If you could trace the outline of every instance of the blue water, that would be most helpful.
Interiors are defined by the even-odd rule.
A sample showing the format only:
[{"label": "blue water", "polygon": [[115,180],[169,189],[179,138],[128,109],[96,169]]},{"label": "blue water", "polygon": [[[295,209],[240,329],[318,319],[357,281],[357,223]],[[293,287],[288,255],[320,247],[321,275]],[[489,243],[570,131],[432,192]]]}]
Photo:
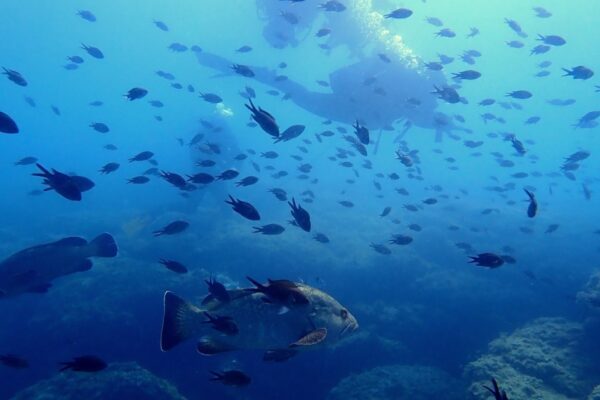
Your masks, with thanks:
[{"label": "blue water", "polygon": [[[0,365],[0,398],[7,399],[24,388],[57,374],[57,363],[82,354],[97,354],[110,363],[133,361],[170,382],[187,398],[324,399],[341,378],[385,364],[433,365],[462,380],[464,366],[486,351],[488,342],[539,317],[558,316],[581,322],[591,317],[589,308],[574,299],[598,265],[597,150],[600,146],[595,119],[587,127],[572,128],[584,114],[598,109],[598,77],[580,81],[563,76],[563,69],[582,65],[598,72],[600,57],[594,50],[599,32],[594,1],[488,1],[484,5],[466,1],[340,1],[349,7],[340,13],[323,11],[315,0],[296,3],[271,0],[100,2],[87,1],[5,0],[0,6],[0,66],[20,72],[29,84],[22,88],[0,75],[0,110],[16,121],[20,133],[0,135],[1,228],[0,259],[32,246],[70,236],[92,237],[110,231],[119,245],[118,258],[94,259],[94,269],[57,279],[47,294],[27,294],[0,300],[0,354],[13,353],[28,359],[30,367],[21,371]],[[361,325],[354,338],[334,348],[305,352],[284,364],[264,364],[261,351],[243,351],[206,358],[196,353],[193,339],[165,354],[159,348],[164,290],[170,290],[198,304],[206,293],[204,281],[211,274],[232,287],[247,287],[246,277],[287,279],[308,284],[332,295],[355,315]],[[310,91],[327,94],[364,87],[366,75],[349,75],[341,88],[315,83],[352,64],[377,59],[383,72],[403,62],[394,56],[388,64],[378,54],[392,54],[378,42],[379,29],[369,33],[368,13],[350,16],[358,3],[382,15],[402,6],[414,12],[408,19],[384,19],[382,27],[399,36],[419,61],[418,81],[375,82],[383,93],[352,99],[361,109],[376,113],[404,85],[415,84],[431,103],[434,82],[454,87],[463,100],[453,105],[437,99],[425,123],[400,101],[393,122],[380,123],[359,114],[342,120],[295,102],[301,94],[287,93],[278,86],[202,65],[201,56],[208,54],[289,78]],[[215,175],[231,167],[241,173],[234,181],[217,181],[193,191],[182,191],[154,174],[144,186],[126,183],[153,166],[149,162],[128,163],[128,159],[143,151],[153,151],[158,169],[188,176],[202,171]],[[77,203],[52,192],[30,193],[44,188],[34,165],[12,165],[25,156],[35,156],[44,167],[91,178],[96,185]],[[253,102],[274,115],[282,130],[297,123],[307,127],[300,137],[279,144],[252,122],[242,93],[248,85],[257,92]],[[311,234],[289,224],[290,208],[267,190],[280,187],[311,213]],[[253,377],[251,386],[235,390],[208,382],[208,370],[239,368]],[[361,156],[343,136],[353,136],[355,118],[371,130],[367,157]],[[468,257],[487,252],[512,256],[516,261],[491,269],[470,265]],[[247,221],[225,204],[228,194],[251,203],[261,213],[262,221]],[[540,55],[530,55],[538,34],[562,36],[567,42]],[[181,234],[154,238],[152,232],[177,219],[190,222],[190,228]],[[574,172],[560,170],[565,158],[579,150],[591,153]],[[252,227],[270,223],[284,225],[285,232],[275,237],[252,233]],[[429,72],[422,63],[437,61],[440,53],[456,58],[440,72]],[[159,265],[158,258],[175,259],[190,270],[181,276]],[[272,45],[280,39],[262,33],[269,22],[286,31],[283,49]],[[444,113],[457,129],[433,129],[433,112]],[[539,209],[534,219],[527,216],[528,199],[523,187],[535,192]],[[135,86],[148,90],[147,97],[129,102],[122,96]],[[455,81],[451,74],[467,70],[480,71],[480,79]],[[81,49],[82,43],[100,48],[105,59],[94,59]],[[405,247],[387,243],[395,233],[413,237]],[[506,93],[524,89],[534,94],[529,100],[510,99]],[[411,155],[415,165],[407,167],[395,158],[397,149]],[[109,161],[121,164],[116,172],[103,176],[97,171]],[[218,94],[223,100],[217,105],[201,100],[198,92]],[[247,175],[260,178],[254,186],[238,187],[234,183]],[[506,135],[514,134],[527,151],[519,156]],[[280,15],[281,10],[301,18],[294,30]],[[459,58],[467,49],[480,52],[471,66]],[[504,21],[516,20],[528,36],[522,39]],[[75,70],[64,69],[70,55],[85,59]],[[317,38],[315,33],[336,19],[330,36]],[[77,15],[77,10],[90,10],[98,19],[92,23]],[[552,11],[550,18],[536,18],[533,5]],[[203,169],[194,164],[201,159],[215,159],[217,166]],[[99,122],[109,125],[109,133],[98,133],[88,125]],[[207,154],[206,141],[220,145],[222,154]],[[434,36],[445,27],[457,32],[453,39]],[[384,256],[369,246],[383,243],[392,253]],[[550,105],[551,99],[575,99],[569,106]],[[312,240],[315,233],[327,234],[329,244]],[[206,135],[196,146],[187,145],[198,132]],[[435,27],[425,17],[439,17],[445,26]],[[485,97],[497,100],[491,107],[477,105]],[[167,48],[176,42],[188,49],[178,53]],[[172,82],[157,75],[157,70],[174,74]],[[523,49],[506,46],[512,39],[523,42]],[[267,150],[279,153],[274,160],[260,156]],[[170,30],[162,32],[152,22],[163,21]],[[470,27],[479,28],[479,35],[467,39]],[[297,170],[303,163],[313,166],[307,174]],[[485,122],[480,115],[491,112],[496,120]],[[455,245],[463,241],[472,247],[465,252]],[[474,149],[464,145],[469,140],[483,143]],[[150,100],[162,101],[164,108],[151,107]],[[221,128],[212,133],[201,120]],[[524,122],[533,116],[541,118],[535,125]],[[315,136],[327,130],[335,132],[332,137]],[[386,206],[392,207],[389,216],[379,217]],[[559,224],[555,232],[545,233],[550,224]],[[248,53],[235,51],[245,45],[253,47]],[[535,77],[540,70],[550,71],[547,77]],[[395,352],[384,344],[396,342]]]}]

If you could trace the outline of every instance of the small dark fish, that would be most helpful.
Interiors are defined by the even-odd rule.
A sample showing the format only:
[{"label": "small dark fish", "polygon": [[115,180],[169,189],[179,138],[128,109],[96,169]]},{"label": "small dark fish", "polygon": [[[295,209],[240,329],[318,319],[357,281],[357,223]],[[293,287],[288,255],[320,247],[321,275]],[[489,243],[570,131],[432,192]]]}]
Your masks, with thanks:
[{"label": "small dark fish", "polygon": [[369,136],[369,130],[364,126],[360,124],[359,125],[358,119],[353,126],[355,130],[355,134],[359,140],[361,144],[366,145],[368,145],[370,140]]},{"label": "small dark fish", "polygon": [[272,193],[273,193],[278,200],[283,201],[287,201],[287,194],[285,190],[278,188],[273,188],[268,191]]},{"label": "small dark fish", "polygon": [[91,128],[100,133],[104,133],[102,134],[109,133],[110,129],[106,124],[102,123],[92,123],[90,126]]},{"label": "small dark fish", "polygon": [[200,97],[204,100],[209,103],[215,104],[222,103],[223,101],[221,97],[213,93],[201,93],[200,91]]},{"label": "small dark fish", "polygon": [[214,315],[204,311],[204,316],[208,319],[202,323],[208,324],[212,324],[212,328],[220,332],[230,336],[236,335],[240,332],[232,317]]},{"label": "small dark fish", "polygon": [[0,355],[0,364],[4,365],[4,366],[16,369],[24,369],[29,367],[29,362],[25,359],[16,355],[12,354],[7,354],[3,355]]},{"label": "small dark fish", "polygon": [[120,166],[120,164],[113,162],[112,162],[104,165],[99,171],[102,174],[109,174],[117,170]]},{"label": "small dark fish", "polygon": [[181,52],[185,52],[189,49],[188,48],[186,45],[176,42],[168,46],[168,49],[174,52],[183,53]]},{"label": "small dark fish", "polygon": [[251,111],[252,115],[252,119],[267,133],[276,138],[280,136],[279,128],[275,119],[271,114],[261,108],[256,108],[253,103],[251,99],[249,99],[249,104],[250,105],[246,104],[246,108]]},{"label": "small dark fish", "polygon": [[559,227],[559,225],[557,224],[550,224],[545,231],[545,233],[551,233],[556,231]]},{"label": "small dark fish", "polygon": [[566,44],[566,40],[563,38],[559,36],[555,35],[550,35],[544,36],[540,34],[538,34],[538,39],[536,40],[542,41],[544,44],[554,46],[561,46],[565,44]]},{"label": "small dark fish", "polygon": [[288,360],[294,356],[299,352],[293,349],[276,349],[274,350],[268,350],[264,353],[263,360],[265,362],[283,362]]},{"label": "small dark fish", "polygon": [[407,245],[413,242],[413,238],[409,236],[405,235],[397,234],[392,236],[392,238],[389,242],[390,244],[403,245]]},{"label": "small dark fish", "polygon": [[35,157],[30,156],[26,157],[25,157],[15,162],[14,161],[14,165],[19,165],[23,166],[24,165],[28,165],[36,163],[39,160]]},{"label": "small dark fish", "polygon": [[564,73],[566,74],[562,76],[569,76],[573,77],[573,79],[585,80],[589,79],[594,76],[594,72],[590,69],[584,66],[576,66],[571,69],[571,70],[563,68]]},{"label": "small dark fish", "polygon": [[260,214],[253,205],[247,202],[236,199],[229,195],[230,200],[226,200],[225,202],[233,207],[233,210],[245,218],[254,221],[260,220]]},{"label": "small dark fish", "polygon": [[532,218],[536,216],[538,208],[538,204],[534,194],[528,190],[524,189],[529,198],[530,203],[528,207],[527,214],[529,218]]},{"label": "small dark fish", "polygon": [[471,260],[468,262],[477,264],[475,265],[491,268],[491,269],[500,267],[504,264],[504,260],[499,256],[495,254],[491,253],[482,253],[475,256],[470,256]]},{"label": "small dark fish", "polygon": [[531,92],[524,90],[518,90],[509,93],[505,96],[511,97],[517,99],[528,99],[532,97],[533,96]]},{"label": "small dark fish", "polygon": [[136,87],[129,90],[124,96],[125,97],[130,101],[140,99],[144,97],[148,94],[148,90],[147,90],[143,88]]},{"label": "small dark fish", "polygon": [[184,274],[188,272],[188,270],[184,265],[179,262],[173,260],[161,259],[160,258],[159,263],[163,265],[168,269],[179,274]]},{"label": "small dark fish", "polygon": [[240,53],[247,53],[253,50],[251,46],[246,45],[242,45],[244,46],[239,47],[236,51]]},{"label": "small dark fish", "polygon": [[343,201],[339,201],[338,203],[343,206],[347,208],[351,208],[354,207],[354,203],[350,201],[344,200]]},{"label": "small dark fish", "polygon": [[228,386],[239,387],[248,386],[251,382],[251,378],[243,372],[238,370],[227,370],[221,372],[209,371],[214,376],[209,379],[211,381],[216,381]]},{"label": "small dark fish", "polygon": [[170,223],[163,228],[152,233],[156,237],[164,235],[171,235],[178,234],[184,231],[189,227],[189,223],[185,221],[179,220]]},{"label": "small dark fish", "polygon": [[211,167],[217,164],[216,163],[216,162],[212,160],[210,160],[206,159],[208,160],[203,160],[196,162],[196,165],[200,167]]},{"label": "small dark fish", "polygon": [[150,180],[148,177],[144,176],[138,176],[128,179],[128,183],[133,184],[144,184],[149,182]]},{"label": "small dark fish", "polygon": [[536,46],[531,50],[530,54],[533,55],[545,54],[546,53],[551,49],[551,47],[546,45],[541,45],[541,44]]},{"label": "small dark fish", "polygon": [[278,304],[288,307],[294,307],[309,305],[309,300],[303,292],[298,287],[296,283],[288,280],[274,280],[268,279],[268,284],[262,284],[247,276],[246,278],[256,287],[244,290],[248,292],[253,293],[262,293],[266,298],[267,302]]},{"label": "small dark fish", "polygon": [[451,104],[455,104],[460,102],[460,97],[457,91],[453,88],[448,86],[440,88],[436,86],[434,86],[435,91],[432,93],[438,95],[438,98],[447,102]]},{"label": "small dark fish", "polygon": [[471,70],[466,70],[461,72],[453,74],[453,78],[457,79],[468,80],[473,80],[477,79],[481,77],[481,73],[477,71]]},{"label": "small dark fish", "polygon": [[253,72],[251,68],[245,65],[238,64],[234,64],[231,68],[238,74],[243,76],[246,77],[251,78],[255,76],[255,73]]},{"label": "small dark fish", "polygon": [[140,153],[129,159],[129,162],[144,161],[151,159],[154,155],[154,153],[150,151],[145,151]]},{"label": "small dark fish", "polygon": [[277,224],[269,224],[258,227],[253,227],[254,231],[254,233],[260,233],[266,235],[278,235],[284,232],[285,230],[286,229],[282,226]]},{"label": "small dark fish", "polygon": [[0,111],[0,132],[8,134],[15,134],[19,133],[19,129],[15,121],[8,115]]},{"label": "small dark fish", "polygon": [[318,30],[315,35],[317,37],[323,37],[328,35],[331,33],[331,29],[327,28],[322,28]]},{"label": "small dark fish", "polygon": [[391,207],[388,206],[384,208],[380,215],[380,217],[384,217],[388,215],[391,211]]},{"label": "small dark fish", "polygon": [[401,19],[405,19],[410,17],[413,13],[413,11],[405,8],[399,8],[389,13],[384,15],[385,18]]},{"label": "small dark fish", "polygon": [[97,59],[103,59],[104,57],[104,55],[101,50],[97,48],[92,46],[88,46],[84,44],[82,44],[82,49],[83,49],[91,56]]},{"label": "small dark fish", "polygon": [[231,169],[229,169],[216,176],[216,179],[219,180],[230,180],[236,178],[239,174],[239,172],[235,170]]},{"label": "small dark fish", "polygon": [[200,184],[208,184],[214,181],[215,179],[212,175],[204,173],[198,173],[191,176],[188,175],[188,181],[193,183]]},{"label": "small dark fish", "polygon": [[88,373],[98,372],[105,369],[107,367],[107,363],[99,357],[91,355],[84,355],[86,356],[75,357],[72,361],[64,362],[59,363],[61,364],[60,372],[64,371],[69,370],[80,372],[90,372]]},{"label": "small dark fish", "polygon": [[297,226],[309,233],[311,229],[311,222],[309,213],[304,209],[303,209],[301,205],[297,205],[294,198],[292,198],[292,202],[288,202],[289,206],[292,208],[291,213]]},{"label": "small dark fish", "polygon": [[185,179],[180,175],[176,173],[165,171],[161,171],[160,176],[167,181],[167,182],[180,189],[184,189],[186,187],[187,183]]},{"label": "small dark fish", "polygon": [[443,22],[441,19],[434,17],[427,17],[425,20],[425,21],[434,26],[439,27],[443,26]]},{"label": "small dark fish", "polygon": [[305,125],[292,125],[284,131],[282,132],[278,138],[276,138],[274,143],[278,143],[278,142],[282,141],[286,142],[298,137],[299,136],[303,133],[305,129]]},{"label": "small dark fish", "polygon": [[329,0],[324,3],[320,4],[319,7],[328,12],[342,12],[347,9],[346,8],[343,4],[336,0]]},{"label": "small dark fish", "polygon": [[211,276],[208,280],[205,280],[206,285],[207,284],[210,295],[201,303],[205,304],[213,298],[221,302],[225,303],[230,301],[230,296],[227,290],[223,284],[219,282]]},{"label": "small dark fish", "polygon": [[450,38],[454,38],[456,35],[456,33],[452,30],[448,28],[445,28],[435,33],[436,36],[439,37]]},{"label": "small dark fish", "polygon": [[43,178],[43,184],[49,186],[44,191],[54,190],[63,197],[69,200],[76,201],[80,201],[82,197],[82,191],[79,187],[77,181],[72,177],[62,173],[54,169],[51,172],[47,170],[37,162],[37,166],[41,171],[41,173],[35,173],[31,175],[41,177]]},{"label": "small dark fish", "polygon": [[80,10],[75,14],[81,17],[83,19],[88,21],[89,22],[96,22],[97,20],[96,16],[90,11],[88,10]]},{"label": "small dark fish", "polygon": [[162,21],[158,20],[154,20],[153,22],[156,27],[161,30],[166,32],[170,30],[169,29],[167,25]]},{"label": "small dark fish", "polygon": [[22,75],[22,74],[14,70],[10,70],[4,67],[3,68],[4,71],[3,74],[7,75],[7,78],[14,83],[19,86],[25,87],[29,84],[28,83]]},{"label": "small dark fish", "polygon": [[391,250],[386,246],[382,244],[379,244],[371,243],[370,246],[375,251],[380,254],[385,255],[389,255],[391,254]]},{"label": "small dark fish", "polygon": [[314,240],[321,243],[329,243],[330,241],[328,237],[325,234],[321,233],[316,233],[313,237]]},{"label": "small dark fish", "polygon": [[249,176],[244,178],[240,181],[236,182],[236,186],[249,186],[254,184],[258,182],[259,178],[255,176]]}]

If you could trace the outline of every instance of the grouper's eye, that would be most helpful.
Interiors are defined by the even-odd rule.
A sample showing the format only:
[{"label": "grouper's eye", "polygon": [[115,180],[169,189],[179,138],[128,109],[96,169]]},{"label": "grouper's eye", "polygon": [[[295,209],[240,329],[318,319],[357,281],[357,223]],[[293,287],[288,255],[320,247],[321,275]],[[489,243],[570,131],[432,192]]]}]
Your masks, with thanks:
[{"label": "grouper's eye", "polygon": [[346,320],[348,317],[348,311],[346,309],[342,309],[340,312],[340,315],[343,320]]}]

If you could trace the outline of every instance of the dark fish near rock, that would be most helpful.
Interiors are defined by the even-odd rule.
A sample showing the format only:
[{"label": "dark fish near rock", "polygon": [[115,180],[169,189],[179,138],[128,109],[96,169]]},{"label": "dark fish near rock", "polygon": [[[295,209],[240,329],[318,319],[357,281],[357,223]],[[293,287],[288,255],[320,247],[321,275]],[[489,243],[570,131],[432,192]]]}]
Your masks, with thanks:
[{"label": "dark fish near rock", "polygon": [[243,372],[238,370],[228,370],[220,372],[210,371],[210,373],[214,376],[208,380],[212,381],[216,381],[228,386],[241,387],[249,385],[251,382],[251,378]]},{"label": "dark fish near rock", "polygon": [[72,361],[64,362],[59,363],[61,366],[60,371],[72,370],[78,372],[87,372],[89,373],[98,372],[105,369],[107,367],[107,363],[99,357],[91,355],[84,355],[86,356],[75,357]]},{"label": "dark fish near rock", "polygon": [[497,268],[503,265],[505,261],[499,256],[493,253],[482,253],[476,256],[470,256],[471,260],[468,262],[474,263],[479,266],[487,267],[492,269]]},{"label": "dark fish near rock", "polygon": [[113,237],[109,234],[103,233],[90,242],[80,237],[68,237],[57,241],[28,248],[12,255],[0,263],[0,298],[15,296],[26,292],[43,293],[49,289],[53,280],[70,274],[90,270],[93,265],[90,257],[105,257],[110,258],[116,256],[118,249]]},{"label": "dark fish near rock", "polygon": [[168,225],[161,229],[153,232],[153,235],[156,237],[164,235],[172,235],[180,233],[184,231],[189,227],[189,223],[185,221],[179,220],[169,223]]},{"label": "dark fish near rock", "polygon": [[161,259],[159,261],[160,265],[161,264],[171,271],[181,274],[187,273],[189,271],[188,270],[184,265],[179,262],[173,260]]},{"label": "dark fish near rock", "polygon": [[29,362],[25,359],[16,355],[12,354],[5,354],[0,356],[0,364],[4,365],[4,366],[16,369],[24,369],[29,367]]},{"label": "dark fish near rock", "polygon": [[268,224],[258,227],[253,227],[254,231],[254,233],[260,233],[264,235],[278,235],[284,232],[285,228],[282,226],[278,224]]}]

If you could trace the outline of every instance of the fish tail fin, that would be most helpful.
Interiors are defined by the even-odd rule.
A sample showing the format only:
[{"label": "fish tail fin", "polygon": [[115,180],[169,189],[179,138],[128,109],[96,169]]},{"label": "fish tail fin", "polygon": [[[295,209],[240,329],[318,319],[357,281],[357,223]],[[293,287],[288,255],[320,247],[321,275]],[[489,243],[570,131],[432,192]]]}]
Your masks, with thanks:
[{"label": "fish tail fin", "polygon": [[166,291],[164,297],[164,312],[160,346],[162,351],[166,352],[192,336],[199,330],[198,326],[203,322],[202,311],[190,303],[187,302],[170,291]]},{"label": "fish tail fin", "polygon": [[98,257],[102,257],[111,258],[116,256],[118,251],[118,247],[112,235],[106,233],[102,233],[90,242],[89,245],[92,252],[92,256]]},{"label": "fish tail fin", "polygon": [[569,76],[573,74],[572,71],[565,68],[562,68],[562,70],[566,73],[562,76]]}]

